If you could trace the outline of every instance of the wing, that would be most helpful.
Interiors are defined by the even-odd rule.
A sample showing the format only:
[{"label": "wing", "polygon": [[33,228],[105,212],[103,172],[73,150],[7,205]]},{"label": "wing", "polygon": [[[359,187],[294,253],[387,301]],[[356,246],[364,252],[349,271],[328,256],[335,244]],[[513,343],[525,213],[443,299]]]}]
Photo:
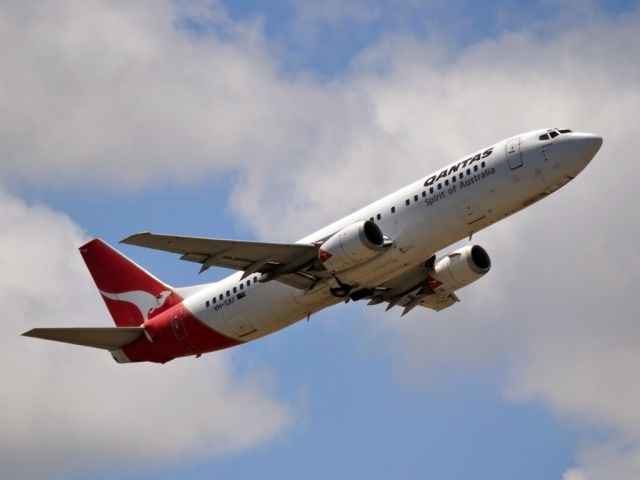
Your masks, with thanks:
[{"label": "wing", "polygon": [[144,331],[144,327],[119,327],[93,328],[36,328],[22,334],[24,336],[44,339],[110,350],[114,350],[127,345],[139,337]]},{"label": "wing", "polygon": [[181,254],[181,259],[202,264],[200,273],[214,266],[244,271],[243,278],[257,272],[265,274],[261,281],[275,279],[293,287],[303,289],[312,288],[319,279],[308,271],[317,257],[318,246],[313,244],[284,244],[177,236],[155,234],[147,232],[131,235],[120,242],[122,243]]},{"label": "wing", "polygon": [[387,310],[397,306],[404,307],[402,315],[409,313],[413,308],[420,306],[439,311],[452,305],[461,300],[452,292],[435,292],[429,285],[430,272],[435,261],[435,255],[424,263],[394,278],[371,290],[368,295],[361,298],[369,298],[369,305],[388,303]]}]

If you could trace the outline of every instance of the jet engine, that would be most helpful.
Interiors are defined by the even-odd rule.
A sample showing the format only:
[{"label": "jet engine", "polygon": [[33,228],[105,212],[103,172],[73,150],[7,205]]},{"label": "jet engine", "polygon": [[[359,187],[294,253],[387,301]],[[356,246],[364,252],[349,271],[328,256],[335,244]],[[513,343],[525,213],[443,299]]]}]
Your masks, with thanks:
[{"label": "jet engine", "polygon": [[356,223],[346,227],[336,233],[327,239],[321,246],[318,252],[318,259],[324,267],[331,272],[336,273],[358,265],[373,257],[383,249],[385,245],[385,239],[378,225],[369,220]]},{"label": "jet engine", "polygon": [[485,250],[478,245],[468,245],[449,254],[437,261],[431,269],[427,282],[429,286],[435,293],[446,292],[452,292],[461,288],[477,280],[486,274],[490,269],[491,264],[489,256]]}]

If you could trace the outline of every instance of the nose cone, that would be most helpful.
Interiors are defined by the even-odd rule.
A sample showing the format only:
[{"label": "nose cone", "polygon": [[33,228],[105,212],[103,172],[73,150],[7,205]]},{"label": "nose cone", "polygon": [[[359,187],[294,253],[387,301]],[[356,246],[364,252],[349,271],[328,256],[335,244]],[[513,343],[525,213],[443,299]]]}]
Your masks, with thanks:
[{"label": "nose cone", "polygon": [[582,134],[575,147],[578,149],[579,154],[583,161],[587,162],[591,161],[602,145],[603,141],[602,137],[592,134]]}]

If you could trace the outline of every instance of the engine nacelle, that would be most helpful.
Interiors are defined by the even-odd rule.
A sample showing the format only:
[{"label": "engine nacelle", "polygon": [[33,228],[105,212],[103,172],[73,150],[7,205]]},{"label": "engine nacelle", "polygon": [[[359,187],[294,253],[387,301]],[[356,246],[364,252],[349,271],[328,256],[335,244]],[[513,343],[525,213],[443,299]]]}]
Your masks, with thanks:
[{"label": "engine nacelle", "polygon": [[367,220],[356,223],[342,229],[326,240],[321,246],[318,253],[318,258],[324,268],[332,272],[339,272],[358,265],[373,257],[384,248],[385,242],[384,237],[378,225],[371,221]]},{"label": "engine nacelle", "polygon": [[429,286],[435,293],[444,292],[452,292],[461,288],[477,280],[486,274],[490,269],[491,264],[489,256],[485,250],[478,245],[468,245],[449,254],[435,263],[427,280]]}]

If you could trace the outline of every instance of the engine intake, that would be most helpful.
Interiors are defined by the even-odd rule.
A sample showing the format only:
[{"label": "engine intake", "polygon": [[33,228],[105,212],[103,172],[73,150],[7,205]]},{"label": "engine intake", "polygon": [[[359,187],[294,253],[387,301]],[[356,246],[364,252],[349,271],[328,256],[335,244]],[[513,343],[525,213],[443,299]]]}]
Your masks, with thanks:
[{"label": "engine intake", "polygon": [[321,246],[318,252],[318,258],[324,268],[332,272],[339,272],[358,265],[366,261],[374,256],[384,248],[385,244],[384,237],[378,225],[371,221],[367,220],[356,223],[346,227],[336,233],[327,239]]},{"label": "engine intake", "polygon": [[461,288],[477,280],[483,276],[490,270],[491,264],[489,256],[485,250],[479,245],[469,245],[455,251],[436,262],[432,269],[428,279],[428,283],[432,290],[436,292],[452,292]]}]

